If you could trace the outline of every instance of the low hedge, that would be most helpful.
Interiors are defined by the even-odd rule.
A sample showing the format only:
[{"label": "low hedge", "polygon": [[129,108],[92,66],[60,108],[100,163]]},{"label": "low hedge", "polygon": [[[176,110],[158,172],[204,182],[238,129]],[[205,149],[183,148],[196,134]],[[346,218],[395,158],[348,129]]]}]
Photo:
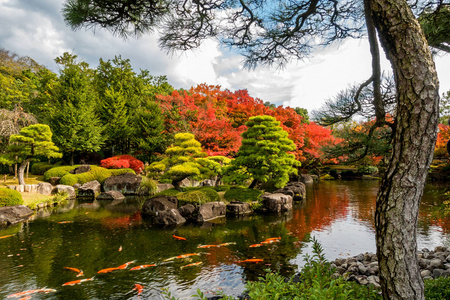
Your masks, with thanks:
[{"label": "low hedge", "polygon": [[48,181],[51,177],[62,177],[67,174],[71,171],[78,167],[80,165],[75,165],[71,166],[65,166],[55,167],[51,169],[50,169],[44,173],[44,181]]},{"label": "low hedge", "polygon": [[224,197],[227,201],[232,201],[251,202],[260,201],[260,196],[261,196],[263,192],[261,190],[245,188],[243,187],[232,187],[227,191],[225,192]]},{"label": "low hedge", "polygon": [[0,188],[0,207],[10,206],[21,205],[23,204],[23,201],[22,196],[18,191],[7,188]]},{"label": "low hedge", "polygon": [[115,176],[127,173],[131,173],[136,174],[132,169],[108,169],[97,166],[91,165],[91,170],[88,172],[77,174],[72,174],[68,173],[61,177],[60,184],[68,185],[72,186],[77,183],[82,184],[95,180],[102,184],[103,184],[106,179],[112,176]]},{"label": "low hedge", "polygon": [[198,187],[194,188],[187,188],[183,191],[179,191],[174,188],[168,189],[161,192],[155,195],[155,197],[160,196],[176,196],[178,200],[180,206],[187,204],[202,204],[210,202],[220,201],[220,196],[214,188],[210,187]]},{"label": "low hedge", "polygon": [[31,170],[31,174],[38,175],[42,175],[47,171],[59,165],[60,164],[51,164],[47,162],[35,162],[31,165],[30,172]]}]

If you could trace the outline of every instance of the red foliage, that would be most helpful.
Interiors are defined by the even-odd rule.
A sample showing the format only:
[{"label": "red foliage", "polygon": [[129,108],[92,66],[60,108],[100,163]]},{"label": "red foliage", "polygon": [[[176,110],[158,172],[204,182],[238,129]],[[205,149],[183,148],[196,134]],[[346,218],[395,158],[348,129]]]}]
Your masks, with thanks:
[{"label": "red foliage", "polygon": [[435,151],[434,151],[436,156],[445,156],[447,153],[447,149],[446,147],[447,143],[450,139],[450,126],[441,124],[439,124],[438,127],[439,128],[435,147]]},{"label": "red foliage", "polygon": [[100,166],[102,167],[110,169],[114,169],[129,168],[133,169],[136,173],[136,174],[140,174],[144,168],[144,166],[143,162],[130,155],[119,155],[117,156],[112,157],[102,160],[101,159]]}]

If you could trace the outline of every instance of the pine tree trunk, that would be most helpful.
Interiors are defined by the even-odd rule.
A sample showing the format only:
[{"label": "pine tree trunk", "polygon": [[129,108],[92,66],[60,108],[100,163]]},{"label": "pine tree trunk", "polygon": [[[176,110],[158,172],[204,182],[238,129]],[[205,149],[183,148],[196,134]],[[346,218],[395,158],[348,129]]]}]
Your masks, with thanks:
[{"label": "pine tree trunk", "polygon": [[383,47],[393,67],[397,91],[397,108],[393,141],[392,156],[381,184],[377,198],[375,218],[377,251],[382,289],[384,299],[424,299],[424,288],[418,264],[416,234],[419,207],[428,170],[432,160],[437,133],[439,96],[438,91],[438,81],[433,60],[424,36],[419,25],[405,0],[371,0],[371,6],[375,24]]},{"label": "pine tree trunk", "polygon": [[24,175],[26,167],[29,162],[29,160],[26,160],[22,162],[18,170],[18,175],[17,173],[19,184],[20,185],[25,185]]}]

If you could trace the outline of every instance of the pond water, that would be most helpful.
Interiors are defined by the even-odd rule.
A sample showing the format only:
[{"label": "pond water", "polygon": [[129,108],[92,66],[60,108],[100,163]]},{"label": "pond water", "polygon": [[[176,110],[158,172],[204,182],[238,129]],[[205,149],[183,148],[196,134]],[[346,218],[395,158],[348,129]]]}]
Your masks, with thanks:
[{"label": "pond water", "polygon": [[[165,289],[177,298],[188,299],[200,289],[209,296],[221,291],[231,295],[240,295],[244,289],[245,282],[264,275],[266,269],[277,270],[286,275],[293,275],[301,269],[304,254],[311,253],[311,245],[306,240],[313,235],[322,245],[328,259],[375,251],[373,214],[378,182],[360,181],[335,181],[307,186],[307,201],[297,205],[291,213],[281,216],[254,216],[232,219],[221,219],[202,225],[189,225],[166,229],[155,227],[141,218],[138,210],[145,199],[129,199],[119,202],[95,202],[71,201],[66,205],[38,212],[35,219],[26,223],[0,230],[0,237],[13,235],[0,240],[0,299],[14,293],[47,287],[56,290],[48,294],[32,293],[33,299],[167,299],[161,290]],[[444,187],[428,185],[421,205],[418,235],[419,250],[425,247],[431,249],[438,245],[450,246],[450,219],[433,220],[430,216],[434,205],[442,202],[438,194],[443,192]],[[258,247],[248,247],[273,237],[281,237],[280,242],[268,243]],[[62,285],[70,281],[93,278],[75,285]],[[120,266],[124,267],[103,274],[97,271]],[[77,273],[64,267],[76,268],[83,271],[83,276],[76,277]],[[259,263],[241,262],[253,258],[264,260]],[[185,258],[172,258],[180,255],[193,253],[198,254]],[[199,245],[215,245],[226,244],[219,247],[198,248]],[[141,284],[143,288],[141,295],[134,288],[136,284]],[[136,271],[130,268],[152,264],[156,264]],[[183,237],[187,240],[175,240],[172,235]],[[126,267],[122,266],[128,262],[133,262]]]}]

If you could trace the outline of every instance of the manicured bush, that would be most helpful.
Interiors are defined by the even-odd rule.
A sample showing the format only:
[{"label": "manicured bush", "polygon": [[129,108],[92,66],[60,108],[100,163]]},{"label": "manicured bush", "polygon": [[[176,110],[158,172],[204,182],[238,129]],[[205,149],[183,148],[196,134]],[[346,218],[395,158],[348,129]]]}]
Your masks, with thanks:
[{"label": "manicured bush", "polygon": [[109,169],[122,169],[129,168],[134,170],[136,174],[140,174],[144,169],[144,163],[141,161],[130,155],[120,155],[112,157],[102,160],[101,159],[100,165],[101,167]]},{"label": "manicured bush", "polygon": [[69,174],[71,173],[64,175],[61,179],[59,183],[63,185],[67,185],[72,186],[77,183],[78,183],[78,179],[76,175],[74,174]]},{"label": "manicured bush", "polygon": [[181,192],[175,189],[176,188],[170,188],[172,189],[168,189],[163,191],[156,194],[155,197],[162,196],[175,196],[181,193]]},{"label": "manicured bush", "polygon": [[77,183],[82,184],[95,180],[96,180],[103,184],[106,179],[112,176],[115,176],[127,173],[134,173],[133,169],[106,169],[95,165],[91,165],[91,170],[88,172],[77,174],[72,174],[68,173],[61,178],[60,183],[63,184],[72,186]]},{"label": "manicured bush", "polygon": [[30,172],[31,170],[31,174],[38,175],[42,175],[47,171],[59,165],[59,163],[57,164],[51,164],[47,162],[35,162],[31,165]]},{"label": "manicured bush", "polygon": [[179,193],[175,196],[178,198],[179,204],[181,206],[187,204],[203,204],[209,202],[211,202],[220,201],[220,197],[218,193],[213,188],[209,187],[201,187],[203,188],[198,188]]},{"label": "manicured bush", "polygon": [[62,177],[67,174],[71,171],[78,167],[80,165],[75,165],[73,166],[65,166],[55,167],[50,169],[44,173],[44,181],[48,181],[51,177]]},{"label": "manicured bush", "polygon": [[254,202],[260,200],[260,196],[264,193],[260,190],[252,189],[241,187],[233,187],[224,193],[224,198],[228,201]]},{"label": "manicured bush", "polygon": [[450,299],[450,277],[439,277],[441,278],[424,280],[425,290],[425,299],[430,300]]},{"label": "manicured bush", "polygon": [[152,195],[156,194],[157,190],[157,182],[154,180],[147,177],[143,177],[141,182],[140,184],[139,193],[141,194]]},{"label": "manicured bush", "polygon": [[22,196],[18,191],[7,188],[0,188],[0,207],[9,206],[22,205],[23,201]]}]

